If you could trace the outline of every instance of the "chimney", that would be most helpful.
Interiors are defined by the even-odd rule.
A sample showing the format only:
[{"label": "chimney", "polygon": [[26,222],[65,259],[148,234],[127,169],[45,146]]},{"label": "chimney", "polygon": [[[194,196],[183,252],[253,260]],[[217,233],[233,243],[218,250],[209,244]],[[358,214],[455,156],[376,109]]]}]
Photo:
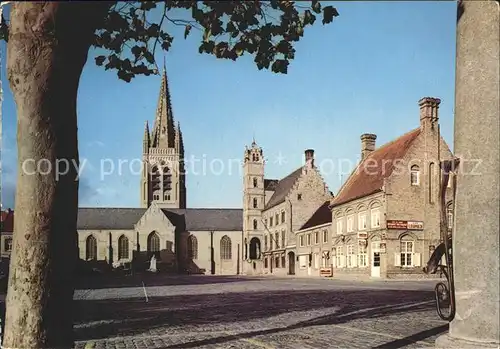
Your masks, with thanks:
[{"label": "chimney", "polygon": [[438,112],[441,101],[439,98],[427,97],[423,97],[425,98],[420,99],[418,103],[420,108],[420,126],[423,127],[427,123],[433,124],[438,121]]},{"label": "chimney", "polygon": [[376,138],[378,137],[374,134],[364,133],[366,134],[361,135],[361,158],[362,160],[366,158],[369,154],[375,150]]},{"label": "chimney", "polygon": [[311,168],[314,167],[314,150],[312,149],[309,149],[305,150],[305,162],[307,166]]}]

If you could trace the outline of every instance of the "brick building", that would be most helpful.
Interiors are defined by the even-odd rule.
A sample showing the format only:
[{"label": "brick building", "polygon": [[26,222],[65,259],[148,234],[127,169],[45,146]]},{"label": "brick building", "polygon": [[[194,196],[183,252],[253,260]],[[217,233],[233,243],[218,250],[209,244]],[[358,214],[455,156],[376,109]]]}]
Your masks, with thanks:
[{"label": "brick building", "polygon": [[[331,202],[331,230],[332,236],[328,243],[318,242],[309,238],[311,232],[322,226],[322,222],[313,227],[297,232],[299,241],[304,241],[303,249],[330,252],[322,254],[326,260],[321,265],[330,265],[333,269],[333,277],[345,274],[376,277],[410,277],[423,276],[421,268],[440,241],[440,220],[439,191],[440,179],[439,160],[452,159],[452,153],[439,132],[438,114],[440,99],[426,97],[420,100],[419,127],[378,148],[375,147],[376,135],[364,133],[361,137],[361,161],[340,189],[338,194]],[[449,217],[453,215],[452,201],[447,204]],[[452,191],[451,184],[447,190],[447,196],[451,199]]]}]

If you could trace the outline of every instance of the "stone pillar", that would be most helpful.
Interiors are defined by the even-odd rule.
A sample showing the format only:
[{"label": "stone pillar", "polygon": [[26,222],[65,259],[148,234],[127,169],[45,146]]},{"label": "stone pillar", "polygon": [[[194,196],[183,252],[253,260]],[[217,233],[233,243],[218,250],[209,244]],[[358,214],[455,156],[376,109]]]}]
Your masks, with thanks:
[{"label": "stone pillar", "polygon": [[500,120],[499,85],[499,0],[479,1],[463,1],[459,8],[459,18],[457,26],[456,92],[455,99],[455,155],[461,159],[457,188],[455,210],[455,224],[453,232],[453,253],[456,296],[456,315],[450,326],[450,331],[436,340],[436,348],[498,348],[500,343],[499,338],[499,308],[500,302],[499,277],[499,176],[500,170],[499,153],[499,124]]}]

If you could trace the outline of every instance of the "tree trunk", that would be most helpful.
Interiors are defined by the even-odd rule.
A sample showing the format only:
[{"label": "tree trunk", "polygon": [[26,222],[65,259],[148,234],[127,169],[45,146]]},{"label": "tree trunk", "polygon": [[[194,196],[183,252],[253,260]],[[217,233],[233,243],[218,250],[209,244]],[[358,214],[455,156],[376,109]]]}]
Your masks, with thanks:
[{"label": "tree trunk", "polygon": [[[109,4],[83,3],[13,2],[10,15],[10,31],[7,49],[7,74],[17,107],[18,122],[17,127],[18,167],[13,245],[6,305],[6,320],[3,348],[72,348],[74,344],[73,337],[73,280],[76,263],[76,226],[78,203],[78,151],[76,105],[78,84],[98,21],[103,19]],[[60,174],[55,173],[58,161]]]}]

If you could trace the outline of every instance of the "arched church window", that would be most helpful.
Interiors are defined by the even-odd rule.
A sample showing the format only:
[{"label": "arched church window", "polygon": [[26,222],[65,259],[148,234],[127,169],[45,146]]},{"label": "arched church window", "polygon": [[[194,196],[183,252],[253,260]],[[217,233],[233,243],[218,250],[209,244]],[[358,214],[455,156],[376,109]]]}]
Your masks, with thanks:
[{"label": "arched church window", "polygon": [[253,208],[257,208],[258,207],[258,203],[257,198],[254,198],[253,201]]},{"label": "arched church window", "polygon": [[96,260],[97,258],[97,242],[94,236],[91,235],[87,237],[86,242],[86,260]]},{"label": "arched church window", "polygon": [[254,219],[253,222],[253,229],[256,230],[257,228],[258,223],[256,219]]},{"label": "arched church window", "polygon": [[232,244],[230,238],[226,235],[225,235],[221,238],[220,245],[220,255],[222,260],[231,260],[232,258]]},{"label": "arched church window", "polygon": [[255,189],[258,185],[258,181],[257,178],[254,177],[253,180],[253,186]]},{"label": "arched church window", "polygon": [[129,257],[129,241],[127,237],[123,235],[119,237],[118,244],[118,260],[124,259],[128,259]]},{"label": "arched church window", "polygon": [[147,241],[147,250],[149,254],[155,254],[157,258],[159,257],[160,245],[160,239],[157,233],[153,232],[149,234]]}]

